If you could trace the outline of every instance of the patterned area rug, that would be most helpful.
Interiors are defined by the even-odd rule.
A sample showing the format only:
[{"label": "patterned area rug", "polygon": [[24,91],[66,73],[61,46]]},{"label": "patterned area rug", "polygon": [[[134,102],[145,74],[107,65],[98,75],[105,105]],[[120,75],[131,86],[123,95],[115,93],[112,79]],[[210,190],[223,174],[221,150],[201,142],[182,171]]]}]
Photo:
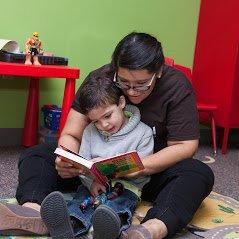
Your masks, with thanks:
[{"label": "patterned area rug", "polygon": [[[239,202],[231,198],[212,192],[203,202],[201,206],[196,213],[193,219],[187,227],[181,232],[174,237],[174,239],[179,239],[183,238],[190,239],[196,238],[217,239],[239,239]],[[142,219],[151,205],[146,202],[142,202],[138,207],[134,214],[133,220],[133,224],[139,224]],[[6,237],[0,236],[0,238],[9,239],[22,239],[39,238],[43,239],[48,237],[19,237],[10,236]],[[12,198],[10,199],[0,200],[8,203],[16,203],[16,199]],[[90,230],[87,236],[81,238],[87,239],[92,239],[92,230]],[[64,195],[67,201],[71,199],[71,195]]]}]

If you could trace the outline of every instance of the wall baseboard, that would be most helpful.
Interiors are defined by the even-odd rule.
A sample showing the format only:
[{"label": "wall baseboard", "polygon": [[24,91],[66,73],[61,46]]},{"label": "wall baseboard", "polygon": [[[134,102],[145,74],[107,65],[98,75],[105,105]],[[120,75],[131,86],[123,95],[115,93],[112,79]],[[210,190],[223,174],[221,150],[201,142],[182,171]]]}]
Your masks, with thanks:
[{"label": "wall baseboard", "polygon": [[[20,146],[21,144],[23,129],[24,128],[0,128],[0,146]],[[47,142],[45,143],[57,142],[57,133],[48,129],[44,128],[45,127],[40,127],[38,133],[38,142],[40,143],[42,143]]]},{"label": "wall baseboard", "polygon": [[[21,128],[0,128],[0,146],[17,146],[21,145],[21,141],[23,129]],[[210,136],[211,132],[209,128],[202,128],[204,129],[200,129],[201,139],[202,142],[210,142]]]},{"label": "wall baseboard", "polygon": [[21,140],[23,129],[21,128],[0,128],[0,146],[17,146],[21,145]]},{"label": "wall baseboard", "polygon": [[[0,128],[0,146],[19,146],[21,145],[21,141],[23,129],[21,128]],[[200,143],[205,144],[211,144],[211,129],[209,128],[201,128],[200,131]],[[237,142],[238,145],[238,130],[232,129],[230,131],[229,143],[232,142]],[[217,129],[218,137],[219,139],[220,129]],[[52,136],[51,136],[48,141],[52,141]]]}]

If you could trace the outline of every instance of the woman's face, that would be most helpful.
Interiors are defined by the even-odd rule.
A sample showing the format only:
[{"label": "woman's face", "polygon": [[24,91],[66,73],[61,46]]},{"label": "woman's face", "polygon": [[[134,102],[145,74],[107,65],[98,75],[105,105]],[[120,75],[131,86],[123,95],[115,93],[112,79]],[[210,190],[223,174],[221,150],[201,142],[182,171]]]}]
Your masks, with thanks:
[{"label": "woman's face", "polygon": [[[119,79],[122,85],[123,84],[132,87],[127,90],[126,89],[122,89],[124,93],[133,104],[138,104],[140,103],[149,96],[152,91],[154,87],[156,78],[157,78],[156,74],[152,73],[149,73],[148,70],[130,70],[125,68],[119,67],[117,73],[117,79]],[[137,87],[140,87],[145,85],[150,85],[147,90],[143,91],[137,91]]]}]

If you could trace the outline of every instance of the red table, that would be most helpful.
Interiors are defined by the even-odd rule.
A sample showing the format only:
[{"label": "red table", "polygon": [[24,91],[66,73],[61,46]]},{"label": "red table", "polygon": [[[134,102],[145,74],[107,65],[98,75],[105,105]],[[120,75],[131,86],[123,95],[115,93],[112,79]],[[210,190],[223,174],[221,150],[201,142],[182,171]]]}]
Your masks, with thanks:
[{"label": "red table", "polygon": [[80,69],[76,68],[66,67],[67,66],[45,65],[37,66],[3,62],[0,62],[0,75],[4,75],[21,76],[30,77],[30,81],[28,93],[28,98],[23,131],[22,140],[22,145],[27,146],[32,146],[38,143],[38,129],[39,107],[39,78],[65,78],[65,84],[64,95],[62,105],[62,111],[59,128],[60,133],[65,123],[73,99],[75,94],[75,80],[79,78]]}]

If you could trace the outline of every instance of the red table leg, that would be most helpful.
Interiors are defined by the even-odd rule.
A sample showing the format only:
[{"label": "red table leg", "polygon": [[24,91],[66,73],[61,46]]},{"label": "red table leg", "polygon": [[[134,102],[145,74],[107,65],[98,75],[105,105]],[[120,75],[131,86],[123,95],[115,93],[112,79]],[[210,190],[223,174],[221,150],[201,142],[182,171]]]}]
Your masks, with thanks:
[{"label": "red table leg", "polygon": [[73,100],[75,95],[75,79],[66,79],[66,81],[65,85],[63,101],[62,106],[62,110],[59,127],[59,133],[61,132],[65,124],[67,117],[68,114]]},{"label": "red table leg", "polygon": [[217,152],[217,143],[216,130],[216,126],[213,114],[213,112],[210,112],[211,124],[212,138],[214,153],[216,156]]},{"label": "red table leg", "polygon": [[222,154],[225,154],[227,150],[228,137],[229,133],[229,127],[225,127],[224,130],[223,136],[222,149]]},{"label": "red table leg", "polygon": [[32,146],[38,143],[38,127],[39,107],[39,78],[31,78],[28,93],[28,98],[26,111],[25,116],[24,128],[23,129],[22,144],[24,146]]}]

